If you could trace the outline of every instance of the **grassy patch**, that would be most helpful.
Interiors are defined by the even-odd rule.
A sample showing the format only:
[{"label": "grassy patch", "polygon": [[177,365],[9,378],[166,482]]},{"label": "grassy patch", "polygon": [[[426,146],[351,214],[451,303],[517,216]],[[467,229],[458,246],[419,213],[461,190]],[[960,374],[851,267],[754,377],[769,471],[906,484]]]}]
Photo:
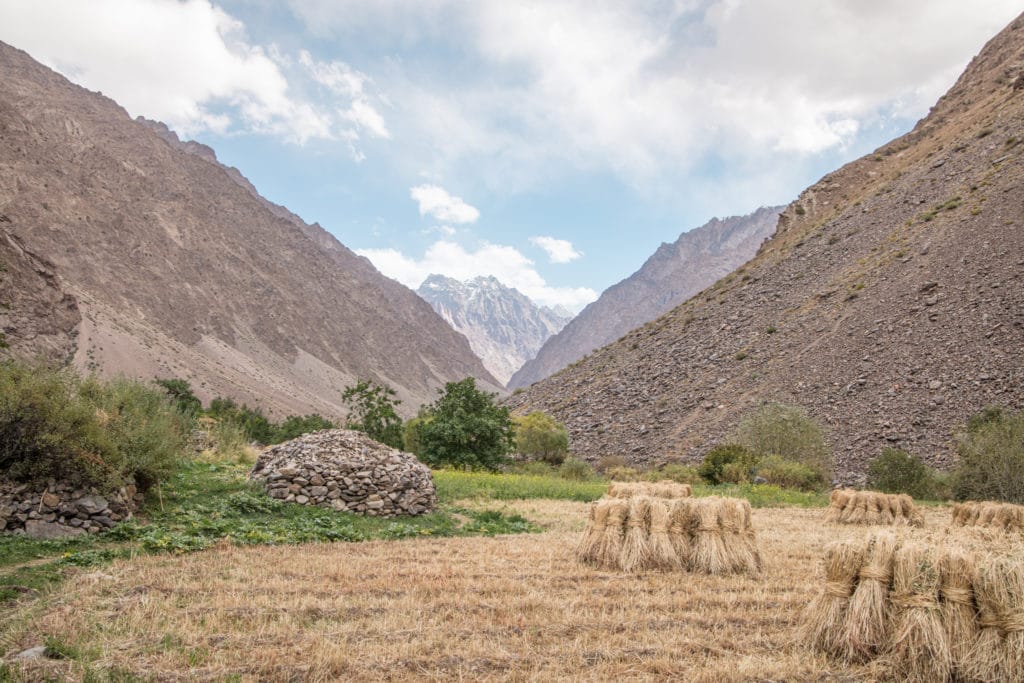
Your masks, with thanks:
[{"label": "grassy patch", "polygon": [[716,495],[728,497],[748,498],[753,508],[786,507],[799,507],[810,508],[827,506],[829,498],[828,494],[787,489],[769,484],[760,484],[742,483],[744,484],[700,485],[694,486],[694,496]]},{"label": "grassy patch", "polygon": [[540,499],[567,500],[586,502],[596,500],[602,496],[607,488],[607,481],[573,481],[553,476],[483,473],[442,470],[433,472],[439,500],[443,502],[476,498],[499,500]]}]

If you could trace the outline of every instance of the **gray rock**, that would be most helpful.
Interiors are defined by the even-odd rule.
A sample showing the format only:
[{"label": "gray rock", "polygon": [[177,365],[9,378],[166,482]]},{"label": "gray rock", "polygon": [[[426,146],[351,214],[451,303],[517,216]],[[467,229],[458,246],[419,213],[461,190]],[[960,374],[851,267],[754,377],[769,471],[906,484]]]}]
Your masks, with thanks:
[{"label": "gray rock", "polygon": [[109,507],[108,501],[100,495],[86,495],[73,502],[78,510],[88,515],[93,515],[101,512],[105,510]]},{"label": "gray rock", "polygon": [[26,535],[33,538],[50,540],[68,538],[78,536],[83,534],[82,529],[63,525],[53,522],[47,522],[40,520],[27,520],[25,523],[25,531]]},{"label": "gray rock", "polygon": [[13,661],[28,661],[42,659],[46,657],[47,649],[45,646],[40,645],[25,650],[11,657]]}]

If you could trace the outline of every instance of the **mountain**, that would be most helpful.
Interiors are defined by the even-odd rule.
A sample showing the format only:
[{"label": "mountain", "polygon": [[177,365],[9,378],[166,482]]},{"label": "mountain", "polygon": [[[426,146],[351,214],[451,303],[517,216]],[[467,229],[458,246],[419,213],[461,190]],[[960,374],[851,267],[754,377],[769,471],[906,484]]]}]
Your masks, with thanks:
[{"label": "mountain", "polygon": [[568,311],[539,306],[516,289],[504,286],[494,277],[480,277],[464,282],[434,274],[429,276],[417,291],[452,327],[467,338],[471,347],[489,371],[500,381],[507,382],[514,372],[535,355],[547,339],[563,328],[572,316]]},{"label": "mountain", "polygon": [[867,461],[887,446],[907,449],[937,467],[954,462],[953,436],[970,415],[993,403],[1016,409],[1024,405],[1024,15],[990,41],[953,86],[911,132],[822,178],[783,210],[776,233],[749,263],[668,313],[509,400],[516,412],[543,409],[567,424],[574,452],[591,459],[607,454],[621,454],[638,463],[698,459],[750,410],[768,399],[802,406],[828,428],[841,480],[853,481],[863,475]]},{"label": "mountain", "polygon": [[340,393],[357,379],[384,381],[396,389],[407,414],[434,397],[442,383],[472,375],[496,391],[501,385],[485,370],[463,337],[455,332],[414,292],[385,277],[322,229],[263,199],[236,169],[222,166],[207,146],[181,141],[161,124],[132,119],[115,102],[75,85],[10,46],[0,43],[0,304],[0,328],[11,351],[19,355],[45,354],[103,374],[123,373],[139,377],[182,377],[191,381],[201,397],[230,396],[279,414],[315,411],[334,416],[345,413]]},{"label": "mountain", "polygon": [[756,252],[761,243],[774,232],[781,207],[762,207],[750,215],[715,219],[700,227],[684,233],[672,244],[663,243],[636,273],[604,291],[596,301],[590,304],[560,332],[546,342],[539,352],[512,377],[508,384],[510,389],[522,388],[548,376],[671,309],[749,260]]}]

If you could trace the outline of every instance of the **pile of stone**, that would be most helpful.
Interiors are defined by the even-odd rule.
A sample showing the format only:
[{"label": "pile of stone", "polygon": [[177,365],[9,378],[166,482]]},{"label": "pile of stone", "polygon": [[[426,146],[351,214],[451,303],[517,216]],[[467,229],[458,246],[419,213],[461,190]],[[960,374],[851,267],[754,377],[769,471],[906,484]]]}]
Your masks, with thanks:
[{"label": "pile of stone", "polygon": [[51,480],[46,485],[22,483],[0,480],[0,530],[9,533],[49,539],[70,537],[90,533],[98,533],[113,527],[118,522],[131,518],[133,513],[144,500],[132,485],[123,487],[112,493],[102,493],[95,489]]},{"label": "pile of stone", "polygon": [[336,429],[312,433],[267,449],[260,456],[249,476],[263,485],[272,498],[304,505],[315,505],[380,517],[423,514],[433,509],[437,503],[435,487],[430,470],[413,456],[377,442],[358,431]]}]

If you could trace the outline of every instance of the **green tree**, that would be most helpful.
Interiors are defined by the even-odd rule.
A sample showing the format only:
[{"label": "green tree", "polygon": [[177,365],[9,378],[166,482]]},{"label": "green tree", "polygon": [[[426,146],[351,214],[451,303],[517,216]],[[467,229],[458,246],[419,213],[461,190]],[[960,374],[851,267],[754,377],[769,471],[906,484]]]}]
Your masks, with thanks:
[{"label": "green tree", "polygon": [[275,428],[259,408],[250,408],[243,403],[240,407],[234,400],[229,398],[217,397],[212,400],[206,412],[210,417],[235,423],[243,429],[247,439],[266,445],[275,442]]},{"label": "green tree", "polygon": [[742,445],[734,444],[720,444],[707,453],[698,468],[698,474],[706,481],[711,484],[720,484],[737,478],[747,481],[758,461],[757,455]]},{"label": "green tree", "polygon": [[516,452],[533,458],[542,460],[552,465],[560,465],[565,460],[568,448],[568,433],[564,425],[548,415],[540,411],[534,411],[524,416],[514,418],[515,428],[515,440]]},{"label": "green tree", "polygon": [[494,395],[478,390],[472,377],[457,382],[447,383],[439,398],[430,408],[432,419],[421,426],[420,435],[421,458],[430,465],[494,469],[503,463],[514,444],[514,429],[508,408],[495,405]]},{"label": "green tree", "polygon": [[274,426],[274,441],[278,443],[290,440],[311,432],[330,429],[334,429],[336,425],[331,421],[318,414],[310,414],[303,416],[290,415],[281,423]]},{"label": "green tree", "polygon": [[420,455],[421,449],[421,439],[422,429],[425,424],[429,422],[432,418],[428,411],[421,409],[416,417],[405,422],[402,435],[403,451],[417,455]]},{"label": "green tree", "polygon": [[1024,411],[1013,413],[1005,412],[998,408],[989,408],[969,420],[967,431],[958,437],[958,451],[960,459],[954,474],[954,495],[957,499],[984,500],[995,500],[1024,504]]},{"label": "green tree", "polygon": [[921,459],[905,451],[893,448],[887,448],[868,464],[867,483],[871,489],[888,493],[906,493],[915,498],[924,499],[933,498],[936,494],[935,474]]},{"label": "green tree", "polygon": [[345,387],[342,397],[349,410],[346,420],[346,428],[361,431],[377,441],[396,448],[403,448],[402,421],[395,409],[402,401],[394,398],[396,392],[388,386],[369,381],[358,381],[356,385]]},{"label": "green tree", "polygon": [[754,454],[758,461],[773,455],[785,460],[804,464],[817,470],[827,481],[831,481],[834,468],[833,458],[827,443],[825,433],[821,426],[800,407],[774,403],[767,403],[742,420],[730,437],[729,442],[743,446]]},{"label": "green tree", "polygon": [[195,395],[188,381],[178,378],[171,378],[169,379],[161,379],[155,380],[155,384],[163,388],[176,404],[180,412],[184,415],[193,416],[199,414],[203,408],[200,401]]}]

